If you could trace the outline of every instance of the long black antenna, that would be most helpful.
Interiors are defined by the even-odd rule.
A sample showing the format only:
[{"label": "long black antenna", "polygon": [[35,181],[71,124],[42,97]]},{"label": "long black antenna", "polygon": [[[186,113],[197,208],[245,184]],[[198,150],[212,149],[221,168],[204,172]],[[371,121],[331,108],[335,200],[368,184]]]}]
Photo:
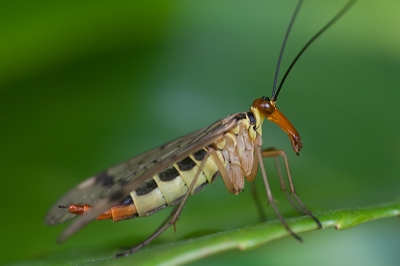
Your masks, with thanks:
[{"label": "long black antenna", "polygon": [[293,15],[292,16],[290,23],[288,27],[283,41],[278,59],[274,80],[272,92],[272,97],[270,98],[274,99],[274,96],[276,91],[276,87],[278,79],[279,72],[282,59],[284,51],[289,34],[296,18],[300,8],[303,1],[304,0],[299,0]]},{"label": "long black antenna", "polygon": [[[279,86],[275,94],[275,80],[278,78],[275,75],[274,86],[272,93],[271,100],[276,101],[277,101],[277,98],[286,79],[291,70],[297,61],[304,52],[310,45],[312,43],[324,32],[331,26],[342,16],[353,6],[356,1],[357,0],[350,0],[342,10],[333,18],[318,32],[309,40],[297,55],[287,70],[282,79]],[[281,62],[278,62],[278,67],[280,63]],[[278,59],[281,60],[281,57]]]}]

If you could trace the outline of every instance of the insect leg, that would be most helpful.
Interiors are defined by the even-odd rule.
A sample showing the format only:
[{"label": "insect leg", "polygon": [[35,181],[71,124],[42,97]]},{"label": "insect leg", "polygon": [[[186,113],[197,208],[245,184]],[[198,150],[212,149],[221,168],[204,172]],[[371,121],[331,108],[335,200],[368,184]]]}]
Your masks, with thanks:
[{"label": "insect leg", "polygon": [[226,187],[230,193],[235,194],[234,188],[232,183],[225,168],[214,149],[209,147],[208,152],[211,156],[216,164],[218,168],[218,170],[221,176]]},{"label": "insect leg", "polygon": [[262,222],[267,221],[267,217],[262,204],[261,203],[260,197],[256,186],[255,182],[251,182],[251,189],[253,200],[255,204],[257,211],[257,212],[259,216],[259,220]]},{"label": "insect leg", "polygon": [[298,235],[294,233],[282,216],[275,204],[271,190],[268,181],[263,161],[263,156],[261,152],[261,148],[258,146],[255,147],[255,151],[256,159],[258,160],[262,176],[264,181],[265,187],[267,194],[268,200],[271,206],[281,222],[284,226],[287,231],[296,239],[300,242],[302,242],[302,240]]},{"label": "insect leg", "polygon": [[121,253],[116,254],[116,257],[120,257],[125,256],[131,254],[135,252],[141,248],[147,245],[172,225],[175,227],[175,224],[178,219],[179,215],[180,215],[187,200],[196,183],[196,182],[204,167],[208,157],[210,156],[209,151],[204,157],[191,183],[188,188],[187,192],[180,203],[176,206],[171,213],[167,218],[155,232],[148,238],[144,241],[138,245],[128,250]]},{"label": "insect leg", "polygon": [[[285,182],[283,177],[282,170],[278,157],[279,156],[272,156],[274,160],[275,166],[277,170],[278,175],[281,188],[281,189],[284,193],[288,201],[293,208],[297,212],[300,214],[304,214],[304,211],[300,209],[299,209],[298,205],[294,203],[292,198],[290,196],[291,192],[288,192],[286,186]],[[273,147],[270,147],[265,149],[261,152],[264,154],[269,151],[275,151],[277,150]],[[264,159],[265,158],[269,157],[267,155],[263,155]]]},{"label": "insect leg", "polygon": [[[290,193],[295,199],[304,212],[314,220],[317,224],[319,229],[321,229],[322,225],[320,221],[307,209],[298,196],[295,190],[293,181],[292,180],[291,176],[288,162],[287,157],[285,151],[281,150],[277,150],[273,148],[269,148],[262,151],[262,157],[265,158],[273,157],[276,158],[281,155],[284,161],[287,174],[288,182],[289,180]],[[286,188],[283,184],[282,190],[286,190]],[[281,180],[281,187],[283,182],[284,185],[283,177]],[[281,172],[279,176],[282,176]],[[279,174],[279,169],[278,172]]]}]

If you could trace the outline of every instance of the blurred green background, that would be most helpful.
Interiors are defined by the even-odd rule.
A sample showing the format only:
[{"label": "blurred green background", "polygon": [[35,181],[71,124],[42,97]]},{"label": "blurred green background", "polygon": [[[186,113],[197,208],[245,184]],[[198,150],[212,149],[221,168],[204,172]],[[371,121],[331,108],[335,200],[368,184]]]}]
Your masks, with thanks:
[{"label": "blurred green background", "polygon": [[[147,237],[168,213],[168,209],[148,218],[115,223],[109,222],[94,222],[60,246],[54,242],[66,225],[45,227],[44,217],[49,207],[65,192],[87,177],[121,161],[207,125],[232,113],[247,110],[255,98],[265,95],[270,96],[274,71],[282,39],[297,1],[205,1],[89,2],[5,1],[0,2],[0,114],[1,208],[3,215],[0,228],[3,244],[0,263],[29,260],[37,261],[62,252],[95,252],[102,249],[111,250],[137,243]],[[278,101],[279,108],[293,123],[302,136],[304,148],[298,158],[292,151],[287,136],[269,122],[264,125],[264,145],[287,150],[297,189],[306,205],[314,212],[371,205],[399,198],[400,129],[398,101],[400,97],[400,45],[399,18],[400,2],[395,0],[381,2],[364,0],[359,2],[306,52],[289,76]],[[369,223],[345,231],[325,230],[301,235],[306,242],[299,244],[291,238],[286,238],[247,252],[233,251],[209,258],[201,262],[238,264],[305,265],[392,265],[400,260],[400,219],[388,219]],[[259,222],[249,188],[239,196],[230,195],[220,179],[189,200],[177,225],[177,234],[170,229],[154,243],[167,243],[198,235],[240,227]],[[301,47],[331,18],[345,5],[346,1],[306,1],[294,26],[282,64],[284,71]],[[267,162],[281,211],[287,216],[295,215],[284,199],[280,196],[273,163]],[[262,182],[258,177],[259,189],[263,195]],[[268,208],[269,218],[276,219],[272,211]]]}]

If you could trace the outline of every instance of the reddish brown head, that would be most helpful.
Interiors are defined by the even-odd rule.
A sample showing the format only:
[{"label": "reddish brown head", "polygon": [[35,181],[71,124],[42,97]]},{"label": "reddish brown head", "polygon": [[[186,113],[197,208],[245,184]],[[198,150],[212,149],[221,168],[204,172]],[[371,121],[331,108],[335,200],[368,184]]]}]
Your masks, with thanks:
[{"label": "reddish brown head", "polygon": [[257,99],[253,102],[252,107],[257,109],[261,113],[259,114],[263,116],[268,120],[273,122],[282,128],[283,131],[287,133],[291,142],[293,148],[297,155],[298,155],[302,147],[301,138],[298,132],[286,117],[277,109],[275,100],[271,100],[267,97],[263,97]]}]

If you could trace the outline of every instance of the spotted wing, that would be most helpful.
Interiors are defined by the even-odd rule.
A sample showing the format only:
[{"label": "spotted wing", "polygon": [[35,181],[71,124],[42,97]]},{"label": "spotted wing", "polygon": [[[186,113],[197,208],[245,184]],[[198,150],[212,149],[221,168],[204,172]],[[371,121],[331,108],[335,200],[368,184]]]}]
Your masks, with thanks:
[{"label": "spotted wing", "polygon": [[210,126],[197,131],[147,152],[132,159],[113,167],[101,173],[86,180],[68,192],[53,205],[49,211],[45,220],[48,225],[54,225],[65,221],[75,217],[75,216],[58,207],[59,205],[80,204],[88,204],[93,205],[91,211],[80,217],[66,229],[59,239],[60,242],[64,240],[94,219],[100,214],[114,205],[118,204],[132,191],[161,171],[180,160],[208,145],[214,142],[236,124],[235,114],[216,122]]}]

